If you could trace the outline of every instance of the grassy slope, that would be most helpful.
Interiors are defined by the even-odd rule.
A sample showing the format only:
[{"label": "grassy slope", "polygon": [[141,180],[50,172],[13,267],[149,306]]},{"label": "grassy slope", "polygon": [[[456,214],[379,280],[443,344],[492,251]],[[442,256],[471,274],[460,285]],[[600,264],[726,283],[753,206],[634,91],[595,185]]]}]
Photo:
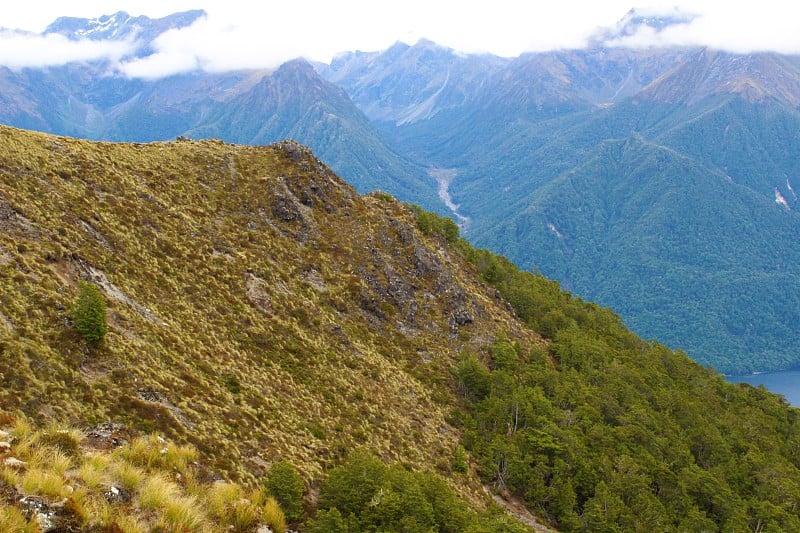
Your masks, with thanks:
[{"label": "grassy slope", "polygon": [[[115,419],[195,444],[215,467],[247,482],[277,458],[289,459],[311,478],[356,446],[367,445],[385,457],[429,466],[448,461],[459,437],[445,422],[445,414],[456,402],[448,369],[460,350],[479,351],[499,333],[537,343],[535,335],[520,329],[505,306],[471,276],[463,263],[414,230],[413,214],[392,199],[358,196],[307,151],[294,144],[265,147],[234,146],[212,141],[139,145],[92,143],[2,128],[0,147],[0,347],[1,405],[41,420],[51,417],[68,422]],[[76,297],[78,279],[95,277],[107,286],[111,330],[102,348],[88,350],[69,325],[69,309]],[[466,310],[475,321],[462,327],[451,322],[453,313]]]}]

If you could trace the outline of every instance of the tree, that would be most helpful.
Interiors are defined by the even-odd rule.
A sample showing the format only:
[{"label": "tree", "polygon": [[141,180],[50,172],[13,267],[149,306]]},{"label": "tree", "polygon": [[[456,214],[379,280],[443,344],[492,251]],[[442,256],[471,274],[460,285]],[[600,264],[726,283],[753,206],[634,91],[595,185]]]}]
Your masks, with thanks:
[{"label": "tree", "polygon": [[286,517],[290,523],[295,523],[299,522],[303,515],[303,495],[305,487],[302,478],[292,465],[284,460],[273,465],[268,472],[264,481],[264,486],[273,497],[277,500],[284,512]]},{"label": "tree", "polygon": [[99,344],[105,336],[108,330],[106,314],[106,305],[104,297],[96,285],[86,282],[80,282],[78,299],[72,314],[72,318],[76,329],[88,344],[93,346]]}]

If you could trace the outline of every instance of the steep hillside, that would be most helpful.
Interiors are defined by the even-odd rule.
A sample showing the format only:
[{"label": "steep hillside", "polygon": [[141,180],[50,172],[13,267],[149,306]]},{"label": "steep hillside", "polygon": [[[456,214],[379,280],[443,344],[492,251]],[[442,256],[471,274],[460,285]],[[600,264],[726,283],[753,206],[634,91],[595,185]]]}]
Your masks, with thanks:
[{"label": "steep hillside", "polygon": [[[514,337],[512,315],[455,260],[416,234],[411,213],[394,201],[359,196],[298,144],[287,143],[267,148],[233,146],[214,141],[142,145],[97,144],[3,129],[3,288],[4,404],[33,416],[54,416],[60,419],[119,418],[150,424],[152,428],[189,440],[216,458],[218,465],[246,479],[253,474],[241,459],[259,460],[262,451],[300,461],[312,475],[346,449],[364,442],[390,457],[429,462],[449,455],[457,439],[444,422],[447,393],[425,386],[442,381],[458,352],[478,349],[506,326]],[[88,350],[66,324],[80,279],[92,280],[104,289],[111,305],[111,332],[102,349]],[[29,297],[41,304],[32,316]],[[53,390],[53,383],[69,384],[66,390]],[[412,437],[393,443],[399,433]]]},{"label": "steep hillside", "polygon": [[[732,385],[682,355],[629,333],[615,314],[562,292],[557,283],[519,270],[503,258],[469,247],[452,221],[399,203],[384,193],[360,197],[305,148],[290,141],[266,147],[235,146],[216,141],[127,144],[94,143],[0,127],[0,427],[11,443],[0,444],[0,525],[17,524],[68,506],[68,523],[109,527],[114,522],[175,525],[182,516],[187,531],[230,526],[251,532],[266,515],[266,494],[225,488],[226,498],[239,498],[239,511],[226,511],[217,490],[197,480],[198,470],[253,488],[263,483],[295,525],[310,531],[519,531],[520,526],[491,511],[485,486],[518,510],[565,531],[798,529],[800,525],[800,419],[780,398],[746,385]],[[76,304],[87,285],[98,287],[107,306],[108,332],[99,344],[83,340]],[[156,434],[102,458],[94,457],[86,437],[116,427],[126,441],[136,432]],[[133,486],[126,503],[108,498],[124,470],[126,480],[175,476],[155,504],[147,490]],[[280,489],[295,467],[301,473],[293,499]],[[82,435],[57,431],[59,424],[88,429]],[[255,505],[246,526],[235,518]],[[161,455],[157,435],[172,442]]]},{"label": "steep hillside", "polygon": [[689,156],[637,137],[603,143],[581,163],[531,194],[527,207],[498,224],[481,241],[503,249],[527,268],[536,268],[582,294],[588,294],[619,312],[630,327],[644,335],[687,350],[694,357],[721,370],[755,371],[766,366],[789,367],[795,364],[794,345],[800,341],[795,325],[800,318],[794,289],[800,281],[800,253],[793,243],[800,226],[797,216],[782,205]]},{"label": "steep hillside", "polygon": [[309,146],[343,176],[363,191],[381,189],[405,198],[413,198],[429,207],[436,206],[433,183],[421,166],[412,163],[388,149],[373,126],[360,110],[353,104],[344,90],[322,79],[308,62],[300,59],[285,64],[250,88],[209,110],[196,127],[189,130],[188,135],[197,138],[217,137],[228,141],[254,145],[265,144],[287,138],[293,138]]}]

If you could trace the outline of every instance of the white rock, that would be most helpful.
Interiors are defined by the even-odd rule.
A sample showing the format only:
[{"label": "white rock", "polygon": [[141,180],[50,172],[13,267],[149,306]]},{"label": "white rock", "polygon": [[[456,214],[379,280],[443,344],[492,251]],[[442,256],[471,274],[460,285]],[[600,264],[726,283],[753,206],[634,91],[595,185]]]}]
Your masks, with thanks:
[{"label": "white rock", "polygon": [[54,525],[51,519],[47,514],[43,513],[38,513],[36,517],[37,522],[40,530],[45,531],[49,531],[53,529]]},{"label": "white rock", "polygon": [[0,441],[0,453],[4,453],[10,451],[11,447],[10,443],[6,441]]},{"label": "white rock", "polygon": [[22,467],[26,466],[27,463],[16,458],[12,457],[8,457],[4,459],[3,463],[5,466],[14,467]]}]

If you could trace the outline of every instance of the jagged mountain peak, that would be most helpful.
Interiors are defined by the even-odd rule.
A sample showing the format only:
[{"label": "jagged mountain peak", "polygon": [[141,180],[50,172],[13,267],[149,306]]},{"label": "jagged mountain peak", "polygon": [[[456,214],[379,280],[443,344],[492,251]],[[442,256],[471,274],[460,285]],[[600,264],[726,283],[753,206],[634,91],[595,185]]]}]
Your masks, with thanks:
[{"label": "jagged mountain peak", "polygon": [[152,19],[146,16],[133,16],[125,11],[120,11],[110,15],[105,15],[92,19],[73,17],[60,17],[47,27],[44,33],[49,34],[57,33],[63,35],[72,40],[123,40],[131,38],[137,38],[148,43],[164,32],[173,29],[188,27],[206,14],[204,10],[190,10],[172,14],[162,18]]},{"label": "jagged mountain peak", "polygon": [[695,13],[682,10],[678,7],[668,9],[644,8],[632,8],[615,24],[610,27],[600,28],[589,40],[590,47],[596,47],[619,41],[636,35],[644,31],[659,33],[669,28],[690,23],[699,16]]},{"label": "jagged mountain peak", "polygon": [[619,31],[620,35],[630,35],[636,32],[640,27],[645,26],[660,31],[670,26],[688,23],[696,19],[698,15],[694,13],[682,11],[677,6],[667,10],[632,8],[626,14],[616,25]]},{"label": "jagged mountain peak", "polygon": [[306,59],[301,58],[297,58],[281,64],[275,72],[278,75],[283,75],[287,73],[303,74],[305,76],[317,78],[318,76],[314,68]]}]

